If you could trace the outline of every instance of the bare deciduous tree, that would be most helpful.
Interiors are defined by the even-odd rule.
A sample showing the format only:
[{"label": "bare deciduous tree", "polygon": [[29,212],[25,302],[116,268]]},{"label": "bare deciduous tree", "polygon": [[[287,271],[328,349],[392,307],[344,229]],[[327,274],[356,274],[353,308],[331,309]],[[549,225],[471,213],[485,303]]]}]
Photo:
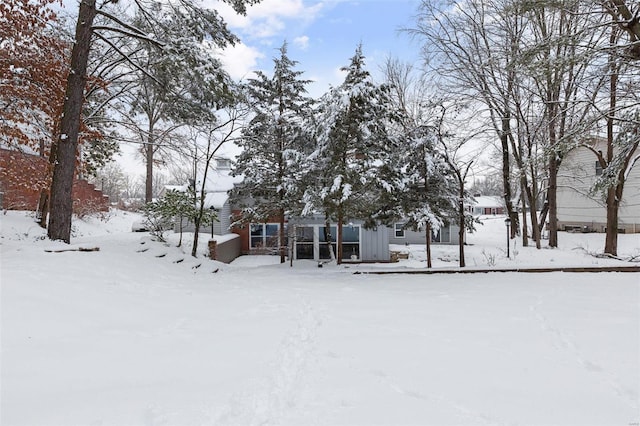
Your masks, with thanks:
[{"label": "bare deciduous tree", "polygon": [[[224,22],[215,11],[200,8],[189,0],[178,0],[165,4],[178,22],[182,37],[178,37],[168,40],[156,40],[140,29],[128,24],[110,12],[107,7],[116,2],[112,0],[107,0],[98,7],[95,0],[87,0],[80,3],[75,35],[75,42],[72,52],[59,135],[56,145],[56,158],[51,189],[51,210],[48,233],[49,238],[66,242],[70,241],[72,210],[72,200],[71,193],[76,166],[76,155],[85,87],[87,79],[87,67],[93,36],[102,37],[106,33],[117,33],[158,45],[163,45],[167,52],[179,52],[180,44],[189,41],[198,42],[208,36],[216,46],[223,47],[230,43],[234,43],[238,40],[227,28]],[[242,14],[246,12],[246,4],[256,4],[259,0],[224,0],[232,6],[235,11]],[[163,5],[159,3],[136,2],[135,4],[143,13]],[[98,14],[105,17],[113,25],[94,25],[94,20]]]}]

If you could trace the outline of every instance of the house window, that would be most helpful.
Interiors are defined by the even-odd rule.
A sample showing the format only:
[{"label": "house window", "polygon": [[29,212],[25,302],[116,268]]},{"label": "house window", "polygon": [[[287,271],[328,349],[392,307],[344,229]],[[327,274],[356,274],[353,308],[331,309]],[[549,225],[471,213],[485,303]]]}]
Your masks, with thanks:
[{"label": "house window", "polygon": [[250,248],[279,247],[279,224],[272,224],[267,223],[263,224],[250,224]]},{"label": "house window", "polygon": [[314,230],[313,226],[296,226],[295,231],[296,259],[314,259]]},{"label": "house window", "polygon": [[342,245],[343,252],[342,259],[347,260],[351,259],[356,260],[360,259],[360,226],[343,226]]},{"label": "house window", "polygon": [[220,158],[216,160],[216,163],[217,169],[223,170],[221,169],[230,169],[231,167],[231,161],[228,159],[227,159]]},{"label": "house window", "polygon": [[336,255],[337,251],[336,237],[337,235],[337,226],[331,226],[328,228],[324,226],[320,226],[318,229],[319,251],[319,255],[320,259],[330,259],[331,255],[327,238],[327,234],[330,240],[334,255]]},{"label": "house window", "polygon": [[[333,250],[334,255],[337,255],[337,228],[334,224],[328,228],[321,225],[297,225],[295,228],[295,259],[313,259],[318,260],[331,258],[330,246]],[[342,260],[360,260],[360,226],[353,226],[345,225],[342,230],[343,251]],[[330,235],[329,239],[326,235]]]},{"label": "house window", "polygon": [[451,237],[450,226],[446,225],[442,227],[437,231],[433,230],[432,229],[431,241],[435,243],[450,243],[451,241]]},{"label": "house window", "polygon": [[395,238],[405,238],[405,230],[404,228],[405,224],[403,223],[397,223],[395,224],[394,225],[394,232]]},{"label": "house window", "polygon": [[599,161],[596,161],[595,164],[595,172],[596,176],[598,176],[602,175],[603,171],[602,165],[601,165]]}]

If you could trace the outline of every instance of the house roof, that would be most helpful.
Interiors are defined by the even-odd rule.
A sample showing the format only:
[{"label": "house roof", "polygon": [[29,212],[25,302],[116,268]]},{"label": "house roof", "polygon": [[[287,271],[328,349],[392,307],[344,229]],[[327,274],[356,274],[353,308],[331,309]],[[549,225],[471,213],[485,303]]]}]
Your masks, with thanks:
[{"label": "house roof", "polygon": [[[213,169],[208,172],[205,184],[205,192],[226,192],[233,189],[234,185],[242,182],[245,176],[231,176],[231,171],[228,169]],[[201,188],[203,177],[199,175],[196,181],[196,189]]]},{"label": "house roof", "polygon": [[229,198],[228,192],[224,191],[219,191],[217,192],[208,192],[205,197],[204,207],[208,209],[213,208],[219,210],[222,208]]},{"label": "house roof", "polygon": [[164,191],[171,191],[184,192],[186,191],[188,186],[186,185],[165,185],[164,187]]},{"label": "house roof", "polygon": [[[204,187],[205,196],[204,207],[207,208],[221,209],[229,198],[229,191],[233,189],[235,185],[243,182],[244,176],[232,176],[230,168],[216,168],[208,171]],[[166,191],[171,189],[184,192],[188,189],[188,184],[183,185],[165,186]],[[198,193],[202,187],[204,176],[199,174],[195,182],[195,189]]]},{"label": "house roof", "polygon": [[[233,189],[235,185],[241,183],[245,176],[231,176],[231,172],[230,169],[213,169],[215,170],[210,170],[207,176],[204,188],[206,194],[204,204],[206,209],[207,208],[221,209],[228,200],[229,198],[229,191]],[[199,176],[196,182],[196,188],[202,188],[202,176]]]},{"label": "house roof", "polygon": [[[235,185],[240,183],[244,180],[244,176],[232,176],[230,167],[221,167],[219,168],[212,168],[208,171],[204,187],[205,197],[204,206],[207,208],[221,209],[229,198],[228,192],[233,189]],[[183,192],[187,191],[189,184],[182,185],[165,185],[165,191],[172,190]],[[202,187],[203,179],[203,175],[201,174],[196,178],[195,185],[195,189],[198,193]]]},{"label": "house roof", "polygon": [[501,197],[495,196],[475,196],[474,199],[473,206],[482,207],[504,207],[504,201]]}]

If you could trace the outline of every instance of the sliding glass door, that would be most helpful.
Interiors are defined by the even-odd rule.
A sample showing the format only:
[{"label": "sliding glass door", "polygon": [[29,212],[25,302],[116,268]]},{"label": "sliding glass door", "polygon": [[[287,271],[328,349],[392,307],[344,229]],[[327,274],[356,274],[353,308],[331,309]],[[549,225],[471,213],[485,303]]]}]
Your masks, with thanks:
[{"label": "sliding glass door", "polygon": [[[337,256],[337,226],[333,225],[327,228],[323,225],[296,225],[295,238],[295,259],[302,259],[325,260],[331,259],[330,246],[333,250],[334,256]],[[343,229],[343,260],[360,260],[360,226],[345,226]]]}]

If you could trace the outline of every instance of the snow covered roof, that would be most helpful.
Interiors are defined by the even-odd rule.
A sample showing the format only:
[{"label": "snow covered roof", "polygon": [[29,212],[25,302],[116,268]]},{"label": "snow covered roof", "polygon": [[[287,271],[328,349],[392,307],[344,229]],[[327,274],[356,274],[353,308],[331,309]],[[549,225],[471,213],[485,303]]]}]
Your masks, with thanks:
[{"label": "snow covered roof", "polygon": [[[231,171],[227,169],[223,169],[221,170],[210,170],[207,175],[205,186],[205,192],[225,192],[233,189],[234,185],[242,182],[245,176],[231,176]],[[196,183],[196,189],[201,188],[203,176],[198,176]]]},{"label": "snow covered roof", "polygon": [[474,196],[475,202],[473,202],[473,206],[482,207],[504,207],[504,202],[502,198],[497,196]]},{"label": "snow covered roof", "polygon": [[187,185],[165,185],[164,187],[164,191],[172,191],[170,190],[181,192],[185,192],[187,189]]},{"label": "snow covered roof", "polygon": [[224,191],[218,191],[216,192],[208,192],[205,197],[204,206],[206,209],[213,208],[219,210],[222,208],[229,198],[228,192]]}]

